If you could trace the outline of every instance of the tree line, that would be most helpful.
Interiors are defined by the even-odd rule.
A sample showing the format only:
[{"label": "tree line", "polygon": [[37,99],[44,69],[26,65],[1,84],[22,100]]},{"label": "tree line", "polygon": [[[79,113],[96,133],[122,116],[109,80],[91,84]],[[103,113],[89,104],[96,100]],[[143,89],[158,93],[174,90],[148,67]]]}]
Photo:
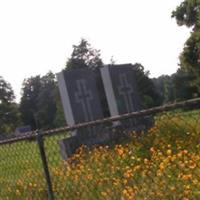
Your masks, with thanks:
[{"label": "tree line", "polygon": [[183,50],[180,54],[179,59],[180,63],[179,64],[179,68],[176,73],[172,74],[171,76],[163,75],[153,80],[162,98],[164,103],[175,101],[191,99],[200,96],[200,0],[184,0],[172,13],[171,17],[176,19],[177,24],[180,26],[185,26],[191,29],[191,33],[189,37],[186,41],[184,45]]},{"label": "tree line", "polygon": [[[148,108],[176,101],[184,100],[200,96],[200,14],[200,0],[185,0],[172,12],[172,16],[176,19],[178,25],[183,26],[192,27],[191,35],[185,43],[182,53],[180,55],[180,66],[176,73],[170,75],[163,75],[157,78],[150,79],[149,74],[140,63],[135,63],[133,66],[135,70],[137,82],[143,108]],[[15,97],[11,85],[0,76],[0,134],[13,132],[17,126],[26,125],[30,125],[32,129],[40,128],[47,129],[66,125],[60,97],[58,89],[58,84],[54,73],[50,72],[43,76],[38,75],[30,77],[24,80],[22,87],[22,95],[19,105],[15,101]],[[83,38],[78,45],[73,45],[73,50],[71,56],[66,63],[65,69],[90,68],[94,71],[97,79],[98,88],[100,93],[104,93],[104,92],[99,70],[104,64],[101,58],[100,50],[95,49]],[[108,109],[106,105],[105,95],[101,95],[101,102],[104,108],[104,116],[109,116]],[[115,64],[112,60],[110,64]]]}]

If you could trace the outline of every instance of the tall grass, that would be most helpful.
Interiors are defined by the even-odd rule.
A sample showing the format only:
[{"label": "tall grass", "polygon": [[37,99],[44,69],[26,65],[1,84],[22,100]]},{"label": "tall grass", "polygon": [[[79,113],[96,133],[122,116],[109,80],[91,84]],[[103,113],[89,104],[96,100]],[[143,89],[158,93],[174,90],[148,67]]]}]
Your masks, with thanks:
[{"label": "tall grass", "polygon": [[[192,112],[166,113],[156,117],[155,126],[146,132],[139,134],[133,133],[129,141],[124,141],[111,147],[105,146],[97,146],[90,149],[83,146],[78,150],[76,154],[66,161],[61,160],[56,138],[47,138],[45,143],[49,162],[51,175],[56,199],[78,199],[91,200],[95,199],[130,200],[138,199],[157,200],[175,200],[200,199],[200,111]],[[0,176],[6,178],[9,174],[5,175],[7,164],[12,163],[13,169],[18,166],[17,162],[13,163],[11,162],[17,154],[21,154],[19,162],[26,166],[26,170],[12,170],[18,174],[15,178],[9,180],[12,184],[3,182],[0,177],[0,185],[4,192],[4,199],[36,199],[40,200],[47,199],[46,188],[42,169],[38,158],[30,166],[26,161],[30,158],[23,156],[24,152],[20,151],[13,153],[12,148],[5,146],[6,150],[0,147],[0,158],[4,158],[4,164],[0,166],[0,170],[4,170],[4,173],[0,171]],[[31,143],[24,143],[23,146],[27,146],[27,152],[34,151],[33,155],[38,156],[37,148]],[[5,188],[3,184],[13,186]],[[9,177],[13,177],[11,169]]]}]

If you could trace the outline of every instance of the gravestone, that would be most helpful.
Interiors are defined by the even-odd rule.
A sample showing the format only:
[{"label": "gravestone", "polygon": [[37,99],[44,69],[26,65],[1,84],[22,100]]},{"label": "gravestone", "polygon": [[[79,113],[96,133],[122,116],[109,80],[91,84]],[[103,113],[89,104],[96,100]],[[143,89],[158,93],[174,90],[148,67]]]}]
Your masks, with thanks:
[{"label": "gravestone", "polygon": [[[99,96],[99,92],[97,88],[95,74],[89,69],[77,69],[75,70],[66,70],[61,72],[57,75],[60,93],[65,115],[66,121],[69,126],[72,126],[78,124],[103,118],[103,111]],[[132,65],[122,65],[116,66],[108,66],[101,68],[101,75],[111,116],[115,116],[140,110],[140,101],[135,76],[135,72],[133,69]],[[94,127],[90,127],[75,131],[73,132],[71,137],[59,141],[61,152],[63,159],[66,159],[73,154],[78,147],[83,144],[90,146],[94,144],[105,144],[112,141],[116,141],[120,138],[125,136],[121,130],[125,129],[130,130],[137,130],[135,131],[144,130],[149,121],[144,118],[131,118],[133,119],[121,120],[112,124],[117,125],[117,130],[114,125],[112,127],[100,125]]]},{"label": "gravestone", "polygon": [[[82,123],[99,119],[103,118],[102,106],[100,102],[94,73],[89,69],[77,69],[75,70],[67,70],[60,72],[57,76],[61,98],[64,110],[65,118],[68,125],[72,126],[76,124]],[[96,126],[98,127],[93,127],[85,128],[81,130],[74,131],[72,134],[73,138],[69,139],[69,138],[59,141],[61,147],[62,157],[66,159],[69,155],[73,153],[77,147],[90,141],[94,141],[92,142],[95,143],[95,138],[99,131],[100,127]]]},{"label": "gravestone", "polygon": [[[132,65],[130,64],[126,64],[124,65],[109,65],[102,68],[101,69],[101,74],[103,82],[109,109],[111,116],[114,116],[138,111],[141,109],[140,102],[139,94],[135,75],[135,71]],[[147,123],[143,117],[143,119],[139,118],[135,119],[128,119],[117,123],[119,126],[119,124],[125,126],[126,128],[130,128],[136,130],[141,130],[145,129],[145,123]]]},{"label": "gravestone", "polygon": [[31,126],[30,125],[26,125],[26,126],[17,127],[14,132],[14,135],[17,136],[22,136],[28,132],[32,131]]}]

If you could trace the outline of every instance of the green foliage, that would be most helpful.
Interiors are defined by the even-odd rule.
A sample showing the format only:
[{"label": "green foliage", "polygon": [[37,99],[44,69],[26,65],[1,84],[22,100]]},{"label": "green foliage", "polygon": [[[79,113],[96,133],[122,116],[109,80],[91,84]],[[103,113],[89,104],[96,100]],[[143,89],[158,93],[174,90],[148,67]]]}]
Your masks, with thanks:
[{"label": "green foliage", "polygon": [[182,66],[191,71],[195,71],[199,69],[200,63],[200,30],[198,31],[192,32],[191,36],[190,37],[186,42],[182,53],[180,58],[181,62],[181,66]]},{"label": "green foliage", "polygon": [[19,106],[15,103],[0,103],[0,134],[3,133],[12,133],[15,129],[16,127],[20,125],[20,115],[18,107]]},{"label": "green foliage", "polygon": [[[191,112],[170,112],[155,116],[155,126],[146,132],[137,135],[133,133],[131,138],[121,144],[110,146],[96,146],[90,149],[83,146],[70,158],[66,162],[61,159],[58,142],[61,139],[66,138],[66,133],[52,136],[46,136],[44,141],[45,145],[45,151],[47,156],[54,193],[56,199],[81,199],[85,200],[96,199],[102,200],[107,199],[125,199],[129,200],[138,199],[156,200],[177,199],[199,199],[200,183],[199,171],[200,161],[200,157],[199,153],[200,147],[200,126],[199,119],[200,110],[196,110]],[[10,144],[0,145],[0,198],[11,200],[36,199],[40,200],[47,199],[47,190],[41,161],[38,148],[36,142],[19,141],[19,142]]]},{"label": "green foliage", "polygon": [[200,24],[200,0],[184,0],[176,9],[176,10],[172,12],[172,17],[175,17],[177,21],[178,25],[186,25],[188,27],[193,27],[194,29],[198,29]]},{"label": "green foliage", "polygon": [[160,96],[160,100],[162,104],[164,104],[172,102],[175,100],[175,94],[174,77],[176,75],[167,76],[169,75],[163,75],[157,78],[154,78],[153,81],[157,91],[158,92]]},{"label": "green foliage", "polygon": [[3,133],[9,133],[13,131],[20,122],[20,115],[19,113],[17,104],[14,101],[15,98],[14,93],[10,84],[8,83],[0,76],[0,134]]},{"label": "green foliage", "polygon": [[148,76],[149,76],[149,72],[148,71],[144,71],[144,67],[141,64],[137,63],[133,65],[133,69],[135,70],[136,77],[138,89],[140,94],[142,105],[143,108],[148,108],[156,106],[161,104],[159,93],[156,90],[155,86],[153,82]]},{"label": "green foliage", "polygon": [[65,119],[63,107],[61,102],[60,95],[58,89],[55,91],[57,91],[56,94],[56,115],[53,123],[55,127],[61,127],[66,125],[66,121]]},{"label": "green foliage", "polygon": [[189,73],[185,70],[181,68],[180,67],[174,76],[173,82],[174,84],[174,88],[175,92],[176,100],[185,100],[194,98],[198,96],[198,93],[197,88],[194,84],[194,87],[191,83],[194,79],[195,78],[193,74],[191,73]]},{"label": "green foliage", "polygon": [[[195,93],[191,95],[194,96],[200,96],[200,0],[185,0],[177,7],[175,11],[172,12],[172,17],[175,17],[178,25],[183,26],[181,25],[185,25],[188,27],[192,27],[193,29],[189,38],[186,42],[183,51],[180,56],[180,65],[181,67],[189,77],[187,78],[186,82],[189,81],[189,84],[191,88],[192,91],[196,86]],[[192,79],[190,78],[193,77]]]},{"label": "green foliage", "polygon": [[180,60],[182,68],[184,68],[190,76],[193,76],[193,79],[189,82],[191,82],[191,86],[196,87],[198,92],[198,96],[200,96],[200,28],[198,31],[194,31],[186,42],[182,53],[180,56]]},{"label": "green foliage", "polygon": [[54,74],[50,72],[41,78],[41,89],[39,94],[38,95],[37,104],[37,108],[36,117],[38,121],[40,127],[45,128],[49,128],[53,127],[53,122],[55,118],[56,112],[56,102],[55,97],[57,86],[56,82],[55,81],[55,76]]},{"label": "green foliage", "polygon": [[54,126],[54,124],[53,124],[56,114],[56,98],[55,93],[56,95],[57,85],[55,80],[55,76],[51,71],[44,76],[43,77],[37,76],[29,78],[28,79],[24,81],[22,91],[23,91],[20,105],[20,109],[22,116],[22,120],[25,125],[30,125],[34,130],[38,125],[41,128],[50,128]]},{"label": "green foliage", "polygon": [[0,76],[0,101],[3,102],[9,103],[13,102],[15,98],[14,93],[10,84],[3,79],[4,78]]},{"label": "green foliage", "polygon": [[85,39],[81,39],[79,45],[73,45],[73,51],[71,55],[71,58],[67,61],[66,66],[67,69],[71,69],[84,68],[86,67],[94,69],[102,66],[103,64],[103,63],[100,57],[100,50],[97,50],[91,47],[91,45]]}]

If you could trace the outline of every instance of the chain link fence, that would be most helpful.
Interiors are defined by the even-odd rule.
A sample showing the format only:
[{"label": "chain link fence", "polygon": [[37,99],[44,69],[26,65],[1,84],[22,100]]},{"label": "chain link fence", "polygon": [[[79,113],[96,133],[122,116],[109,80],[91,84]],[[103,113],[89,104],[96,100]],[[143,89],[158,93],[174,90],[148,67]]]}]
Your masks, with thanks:
[{"label": "chain link fence", "polygon": [[[149,200],[156,199],[200,199],[200,108],[200,99],[193,100],[151,109],[135,113],[131,113],[120,116],[113,117],[77,125],[72,127],[64,127],[52,130],[30,132],[23,136],[0,141],[0,199],[4,200],[30,200],[34,199],[41,200],[48,199],[52,200],[81,199],[87,200],[98,199],[117,199],[121,200],[126,199],[145,199]],[[80,132],[88,132],[95,127],[101,133],[108,133],[115,136],[114,141],[100,142],[101,145],[83,145],[75,151],[77,152],[67,159],[63,157],[60,141],[62,141],[72,137],[70,133],[77,130]],[[144,131],[134,131],[130,129],[129,125],[133,123],[138,124],[144,117],[154,115],[154,122],[153,126]]]}]

